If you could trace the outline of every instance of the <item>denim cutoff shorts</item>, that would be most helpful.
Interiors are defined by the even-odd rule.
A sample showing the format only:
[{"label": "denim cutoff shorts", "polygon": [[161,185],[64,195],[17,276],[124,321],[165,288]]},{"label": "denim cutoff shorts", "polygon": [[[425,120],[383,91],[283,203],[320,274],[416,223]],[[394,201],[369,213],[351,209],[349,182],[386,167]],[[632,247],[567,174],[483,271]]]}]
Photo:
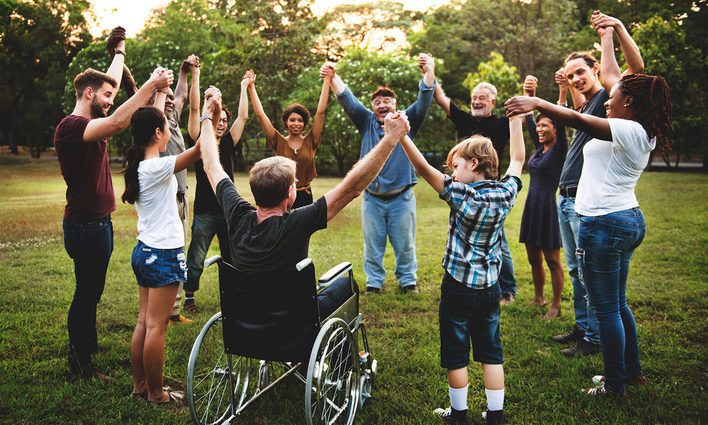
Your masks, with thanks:
[{"label": "denim cutoff shorts", "polygon": [[186,281],[186,274],[187,270],[185,253],[183,248],[169,249],[163,249],[151,248],[139,240],[132,253],[131,264],[139,286],[150,288],[155,288],[167,285]]},{"label": "denim cutoff shorts", "polygon": [[457,369],[466,367],[469,363],[470,342],[473,350],[473,359],[477,362],[488,364],[503,364],[503,352],[500,336],[500,306],[501,290],[498,283],[485,289],[472,289],[455,280],[449,273],[445,272],[441,286],[441,299],[439,309],[439,319],[441,346],[441,367],[448,369]]}]

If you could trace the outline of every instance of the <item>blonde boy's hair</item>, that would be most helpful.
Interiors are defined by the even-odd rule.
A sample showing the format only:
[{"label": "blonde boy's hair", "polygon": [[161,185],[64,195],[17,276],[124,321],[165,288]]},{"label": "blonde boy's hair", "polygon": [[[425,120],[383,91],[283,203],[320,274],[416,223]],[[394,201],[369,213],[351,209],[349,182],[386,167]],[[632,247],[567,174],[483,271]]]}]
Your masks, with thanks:
[{"label": "blonde boy's hair", "polygon": [[478,163],[477,171],[483,173],[486,179],[495,179],[498,175],[499,160],[496,152],[490,139],[485,137],[476,135],[461,141],[449,151],[447,158],[446,164],[449,169],[453,170],[453,161],[456,156],[459,156],[466,160],[477,159]]}]

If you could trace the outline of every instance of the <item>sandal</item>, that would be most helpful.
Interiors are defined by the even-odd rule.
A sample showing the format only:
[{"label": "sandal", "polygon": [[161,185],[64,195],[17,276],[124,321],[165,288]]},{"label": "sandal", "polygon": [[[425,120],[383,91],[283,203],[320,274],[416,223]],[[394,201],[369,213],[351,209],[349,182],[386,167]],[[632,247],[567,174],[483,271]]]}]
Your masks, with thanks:
[{"label": "sandal", "polygon": [[154,401],[155,404],[160,405],[164,405],[175,404],[180,403],[183,399],[185,394],[181,391],[167,391],[169,398],[167,401]]}]

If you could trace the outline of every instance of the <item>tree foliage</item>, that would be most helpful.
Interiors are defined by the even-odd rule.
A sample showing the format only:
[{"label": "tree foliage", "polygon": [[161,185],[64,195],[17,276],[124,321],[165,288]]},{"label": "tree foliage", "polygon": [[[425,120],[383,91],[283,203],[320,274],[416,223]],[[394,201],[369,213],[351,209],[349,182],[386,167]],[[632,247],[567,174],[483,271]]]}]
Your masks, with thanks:
[{"label": "tree foliage", "polygon": [[73,56],[91,40],[84,11],[89,7],[88,1],[34,0],[27,1],[11,0],[1,0],[0,5],[0,89],[0,135],[13,148],[20,144],[28,145],[35,157],[51,143],[53,131],[61,116],[61,103],[64,74]]}]

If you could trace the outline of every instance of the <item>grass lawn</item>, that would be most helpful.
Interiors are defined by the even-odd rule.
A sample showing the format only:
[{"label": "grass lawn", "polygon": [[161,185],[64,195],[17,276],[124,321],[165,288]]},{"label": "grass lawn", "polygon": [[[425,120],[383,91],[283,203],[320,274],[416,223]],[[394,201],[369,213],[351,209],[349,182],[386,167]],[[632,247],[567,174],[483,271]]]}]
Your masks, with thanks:
[{"label": "grass lawn", "polygon": [[[501,323],[506,375],[505,413],[509,424],[614,424],[708,423],[708,398],[705,388],[708,377],[708,190],[707,174],[644,173],[636,191],[647,221],[647,236],[633,256],[627,294],[638,325],[640,351],[649,385],[629,388],[630,398],[623,402],[589,399],[580,392],[595,374],[602,374],[602,356],[566,359],[549,336],[569,330],[573,326],[572,287],[566,275],[561,319],[546,322],[542,309],[526,306],[534,294],[524,246],[516,242],[526,193],[524,189],[505,225],[514,260],[519,295],[515,304],[502,309]],[[0,324],[0,423],[93,424],[137,423],[154,424],[189,424],[191,420],[187,406],[158,408],[130,396],[132,387],[129,353],[130,339],[137,315],[138,291],[129,261],[136,235],[135,207],[121,203],[113,214],[115,245],[97,318],[100,352],[94,360],[98,370],[115,378],[109,383],[66,379],[66,355],[68,348],[66,316],[74,290],[73,265],[63,247],[61,223],[65,188],[56,161],[0,158]],[[439,367],[439,338],[437,317],[442,269],[440,265],[446,239],[448,208],[424,182],[416,186],[418,223],[416,239],[420,295],[404,296],[393,278],[394,256],[389,245],[384,262],[389,273],[382,295],[363,298],[361,305],[373,354],[380,364],[372,402],[356,416],[358,424],[440,424],[431,410],[449,405],[444,370]],[[351,261],[361,288],[365,281],[362,265],[363,248],[358,199],[311,239],[310,252],[320,275],[341,261]],[[217,270],[207,270],[196,298],[203,312],[191,316],[195,322],[167,329],[165,366],[166,384],[184,389],[188,356],[193,342],[205,321],[219,309]],[[303,384],[293,378],[263,397],[235,422],[239,424],[305,424]],[[482,423],[478,413],[486,409],[480,365],[470,365],[469,407],[471,423]],[[316,197],[323,194],[340,180],[320,176],[312,185]],[[250,199],[246,175],[236,175],[236,187]],[[122,175],[114,174],[115,193],[119,197],[123,190]],[[190,200],[194,194],[194,175],[190,173]],[[209,254],[219,253],[216,239]],[[546,297],[550,299],[550,282],[546,283]]]}]

